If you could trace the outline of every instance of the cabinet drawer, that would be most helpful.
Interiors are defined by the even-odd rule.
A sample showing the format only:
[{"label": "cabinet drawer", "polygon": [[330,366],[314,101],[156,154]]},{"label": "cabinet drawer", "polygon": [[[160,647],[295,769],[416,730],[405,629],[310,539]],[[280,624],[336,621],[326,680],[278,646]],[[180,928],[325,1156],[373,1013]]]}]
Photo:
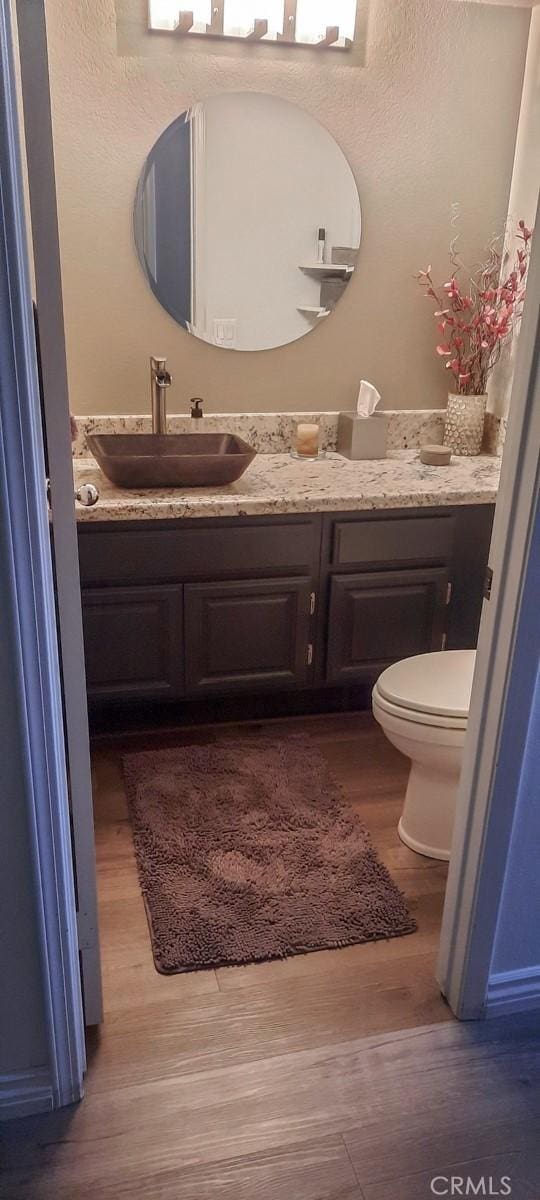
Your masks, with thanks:
[{"label": "cabinet drawer", "polygon": [[422,570],[334,576],[332,580],[328,632],[327,681],[331,683],[348,683],[380,670],[393,661],[441,648],[446,616],[448,573],[444,567]]},{"label": "cabinet drawer", "polygon": [[319,523],[315,520],[303,518],[297,521],[210,527],[196,523],[188,528],[167,529],[79,530],[79,555],[82,586],[112,583],[160,583],[207,578],[216,579],[235,576],[253,577],[275,573],[311,573],[318,560],[319,544]]},{"label": "cabinet drawer", "polygon": [[306,682],[309,672],[308,658],[312,580],[304,578],[185,585],[186,688],[189,694],[222,693],[297,686]]},{"label": "cabinet drawer", "polygon": [[93,699],[163,698],[181,694],[183,678],[182,655],[182,587],[112,587],[82,591],[82,607],[88,696]]},{"label": "cabinet drawer", "polygon": [[455,517],[450,514],[438,516],[391,518],[387,519],[337,520],[333,522],[331,545],[331,563],[338,566],[386,563],[391,564],[420,561],[447,561],[451,556],[454,538]]}]

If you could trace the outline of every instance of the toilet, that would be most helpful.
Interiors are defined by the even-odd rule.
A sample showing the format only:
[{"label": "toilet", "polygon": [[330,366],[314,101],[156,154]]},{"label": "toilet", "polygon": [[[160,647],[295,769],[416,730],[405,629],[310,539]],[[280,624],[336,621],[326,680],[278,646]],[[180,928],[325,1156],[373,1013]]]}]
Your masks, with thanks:
[{"label": "toilet", "polygon": [[467,725],[476,652],[472,650],[456,650],[423,654],[403,660],[387,668],[378,679],[372,694],[373,713],[389,741],[412,761],[403,812],[398,827],[399,838],[411,849],[425,856],[447,861],[450,855],[456,803]]}]

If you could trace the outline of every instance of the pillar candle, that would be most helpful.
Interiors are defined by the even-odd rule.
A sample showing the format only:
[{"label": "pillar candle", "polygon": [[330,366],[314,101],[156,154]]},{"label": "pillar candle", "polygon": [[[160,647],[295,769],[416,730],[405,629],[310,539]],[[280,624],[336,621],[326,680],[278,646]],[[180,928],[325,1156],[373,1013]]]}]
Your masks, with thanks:
[{"label": "pillar candle", "polygon": [[316,424],[310,424],[306,423],[297,425],[296,436],[296,449],[299,456],[314,457],[318,455],[319,447],[319,426]]}]

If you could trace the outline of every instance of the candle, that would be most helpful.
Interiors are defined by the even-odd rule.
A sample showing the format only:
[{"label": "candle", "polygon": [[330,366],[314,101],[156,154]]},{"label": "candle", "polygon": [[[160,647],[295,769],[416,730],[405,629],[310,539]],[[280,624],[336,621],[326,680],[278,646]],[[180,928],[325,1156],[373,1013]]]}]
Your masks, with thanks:
[{"label": "candle", "polygon": [[296,436],[296,449],[299,456],[316,457],[319,451],[319,425],[306,423],[297,425]]}]

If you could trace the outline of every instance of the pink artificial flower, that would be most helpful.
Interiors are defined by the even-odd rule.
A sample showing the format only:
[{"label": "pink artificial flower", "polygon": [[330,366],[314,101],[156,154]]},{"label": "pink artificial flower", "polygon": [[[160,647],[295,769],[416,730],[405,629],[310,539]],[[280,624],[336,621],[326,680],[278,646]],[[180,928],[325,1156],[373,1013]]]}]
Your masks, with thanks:
[{"label": "pink artificial flower", "polygon": [[[437,355],[446,359],[445,368],[455,375],[458,390],[463,394],[474,394],[484,392],[490,374],[499,358],[502,346],[512,335],[521,317],[526,288],[532,231],[527,228],[524,221],[519,221],[518,235],[519,243],[513,264],[504,278],[500,278],[502,258],[495,243],[491,242],[486,261],[469,274],[463,292],[458,278],[461,268],[457,255],[455,238],[452,243],[451,258],[454,273],[438,290],[433,282],[430,265],[427,271],[421,271],[417,277],[427,297],[436,302],[435,315],[438,330],[447,340],[441,340],[436,347]],[[443,307],[446,300],[450,307]]]}]

